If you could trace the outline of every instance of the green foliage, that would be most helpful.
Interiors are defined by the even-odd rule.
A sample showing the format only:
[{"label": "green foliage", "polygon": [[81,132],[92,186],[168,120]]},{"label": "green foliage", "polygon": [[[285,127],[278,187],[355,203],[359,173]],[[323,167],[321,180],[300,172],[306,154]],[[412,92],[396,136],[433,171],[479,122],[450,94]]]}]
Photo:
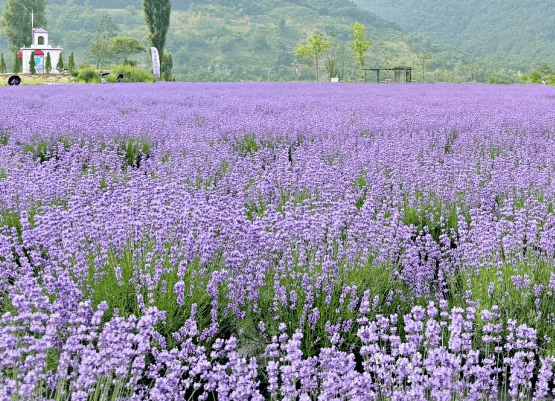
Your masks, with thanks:
[{"label": "green foliage", "polygon": [[542,76],[540,71],[536,70],[535,70],[530,73],[530,81],[533,83],[541,83],[542,81]]},{"label": "green foliage", "polygon": [[170,0],[143,0],[142,7],[148,30],[148,40],[151,47],[156,47],[158,50],[161,57],[163,56],[166,37],[170,23],[171,4]]},{"label": "green foliage", "polygon": [[164,51],[160,58],[160,64],[161,78],[166,81],[170,81],[172,80],[172,76],[171,72],[173,67],[173,59],[171,53]]},{"label": "green foliage", "polygon": [[[126,138],[117,141],[117,151],[119,155],[123,157],[126,167],[134,167],[139,168],[142,161],[150,158],[150,151],[152,144],[146,139]],[[125,113],[123,110],[122,112],[124,115]]]},{"label": "green foliage", "polygon": [[37,143],[24,146],[24,151],[29,153],[33,155],[35,160],[37,160],[41,163],[45,162],[51,158],[51,153],[50,153],[48,144],[45,140],[41,139],[37,141]]},{"label": "green foliage", "polygon": [[[224,81],[257,80],[273,80],[280,81],[297,79],[291,64],[294,58],[294,49],[303,37],[307,38],[314,33],[316,24],[321,27],[317,30],[347,50],[346,54],[334,56],[336,64],[344,79],[348,80],[358,73],[357,64],[348,45],[351,41],[353,17],[368,26],[368,34],[375,38],[376,46],[394,32],[406,42],[408,36],[399,32],[395,26],[363,12],[354,13],[355,6],[333,8],[334,12],[327,16],[319,16],[317,12],[311,12],[310,5],[303,3],[287,6],[276,0],[272,0],[260,5],[266,12],[255,17],[249,14],[249,7],[241,7],[236,3],[221,5],[202,0],[192,5],[187,13],[179,14],[179,18],[186,17],[185,23],[173,24],[168,28],[166,50],[171,51],[173,65],[170,77],[182,80]],[[48,2],[49,34],[61,46],[68,51],[74,51],[76,64],[83,60],[95,66],[97,61],[91,53],[90,40],[102,16],[104,9],[96,9],[99,0],[91,0],[91,6],[80,6],[82,0],[55,0]],[[139,35],[145,24],[145,17],[142,11],[130,6],[110,13],[120,29],[120,35],[134,37],[141,40]],[[151,66],[146,57],[136,56],[137,66],[144,69]],[[314,68],[303,71],[303,79],[314,79],[316,72]],[[318,78],[325,77],[324,62],[319,58]],[[124,1],[113,0],[107,8],[118,8]],[[173,2],[172,8],[188,10],[181,2]],[[103,63],[108,69],[114,58],[108,57]],[[252,53],[252,46],[261,46],[265,49]],[[341,5],[349,4],[347,0],[337,0]],[[328,59],[329,48],[323,58]],[[219,18],[218,23],[214,23],[214,18]],[[122,57],[118,56],[118,65]],[[332,37],[333,31],[338,35]],[[135,4],[142,4],[137,0]]]},{"label": "green foliage", "polygon": [[63,56],[64,55],[60,54],[58,60],[56,67],[56,70],[59,72],[63,70],[64,69]]},{"label": "green foliage", "polygon": [[10,136],[9,132],[5,131],[0,131],[0,145],[5,146],[8,144]]},{"label": "green foliage", "polygon": [[325,63],[326,69],[328,76],[328,80],[332,80],[330,79],[336,77],[341,81],[342,77],[338,67],[335,59],[329,58],[328,58]]},{"label": "green foliage", "polygon": [[93,66],[82,66],[77,72],[77,79],[79,82],[90,83],[100,83],[101,81],[101,77],[100,72],[96,70]]},{"label": "green foliage", "polygon": [[138,63],[134,60],[129,59],[125,59],[123,62],[123,65],[128,66],[135,67],[137,64]]},{"label": "green foliage", "polygon": [[[24,153],[29,153],[35,161],[43,163],[52,159],[59,160],[61,156],[61,152],[67,151],[73,143],[69,137],[61,136],[47,141],[41,138],[39,139],[35,138],[29,143],[23,146]],[[58,147],[60,143],[63,147]]]},{"label": "green foliage", "polygon": [[[173,2],[172,8],[188,12],[175,14],[180,22],[169,25],[164,48],[172,53],[173,63],[170,76],[180,80],[225,81],[256,80],[293,80],[299,78],[300,71],[290,68],[295,57],[294,49],[303,38],[319,33],[336,43],[337,49],[347,50],[341,54],[335,54],[331,46],[319,58],[319,67],[317,72],[312,58],[308,61],[301,77],[310,80],[329,76],[331,64],[324,66],[323,60],[334,59],[343,81],[347,82],[360,78],[360,62],[350,48],[353,40],[353,23],[357,21],[367,27],[367,36],[372,38],[373,43],[365,54],[365,65],[380,66],[384,47],[395,47],[389,62],[393,64],[413,66],[413,80],[462,82],[473,81],[485,82],[488,71],[499,71],[508,66],[523,65],[522,58],[517,58],[509,63],[504,59],[477,57],[471,69],[467,54],[434,42],[424,35],[411,35],[401,32],[398,27],[358,8],[347,0],[334,0],[323,5],[305,1],[286,3],[270,0],[251,5],[253,1],[216,3],[200,0],[189,6],[182,2]],[[91,52],[90,39],[106,8],[115,9],[110,13],[119,27],[122,36],[141,38],[141,30],[145,23],[145,15],[138,6],[142,0],[124,4],[123,0],[113,0],[108,6],[97,9],[103,0],[92,0],[83,7],[80,0],[52,0],[48,5],[49,33],[64,49],[74,51],[76,60],[86,60],[96,66],[97,60]],[[500,74],[501,81],[518,82],[517,69],[528,75],[531,63],[527,61],[525,67],[509,67],[507,73]],[[136,56],[137,66],[144,69],[151,66],[146,57]],[[429,53],[433,59],[423,67],[417,55]],[[101,63],[108,67],[114,60],[110,55]],[[553,57],[547,55],[542,61],[553,65]],[[123,55],[119,55],[117,63],[121,63]]]},{"label": "green foliage", "polygon": [[34,75],[35,74],[36,74],[35,62],[34,58],[34,54],[32,53],[31,52],[29,63],[29,73]]},{"label": "green foliage", "polygon": [[308,39],[308,44],[300,45],[295,48],[295,54],[302,59],[309,62],[313,62],[316,70],[316,81],[320,80],[319,79],[319,58],[320,54],[330,47],[333,43],[333,42],[325,40],[322,34],[315,34]]},{"label": "green foliage", "polygon": [[[555,328],[551,322],[555,299],[548,294],[550,278],[552,267],[546,262],[532,259],[525,262],[510,263],[506,262],[499,266],[491,265],[482,268],[475,272],[460,271],[462,287],[460,295],[468,291],[472,294],[472,298],[478,305],[477,316],[480,316],[480,310],[491,310],[492,306],[497,305],[502,315],[500,319],[505,320],[519,316],[519,324],[525,324],[537,330],[537,337],[546,348],[545,350],[551,355],[555,350],[555,343],[545,343],[545,335],[551,338],[555,337]],[[526,275],[530,280],[530,287],[517,288],[512,278],[523,279]],[[530,289],[542,287],[536,297]],[[479,330],[483,325],[480,319],[479,323]],[[538,316],[542,316],[542,320],[538,320]]]},{"label": "green foliage", "polygon": [[[299,280],[295,280],[289,277],[277,279],[277,274],[271,268],[267,273],[258,301],[260,312],[253,312],[251,306],[245,306],[246,317],[237,322],[237,328],[243,329],[246,335],[261,340],[262,351],[271,336],[279,333],[278,323],[285,323],[289,334],[293,333],[298,327],[303,333],[301,344],[301,351],[305,357],[317,356],[322,348],[331,347],[330,337],[326,329],[326,323],[336,324],[342,321],[357,321],[357,311],[349,308],[350,301],[355,297],[360,298],[366,290],[371,294],[371,311],[367,316],[371,321],[379,314],[386,316],[395,313],[402,315],[409,312],[411,307],[422,300],[413,299],[409,302],[401,302],[400,295],[410,299],[409,290],[401,280],[393,278],[393,264],[375,264],[373,258],[369,257],[365,260],[359,260],[361,267],[353,268],[350,262],[337,260],[338,270],[329,277],[329,271],[322,285],[327,290],[317,291],[308,315],[302,310],[308,295]],[[314,252],[310,252],[305,259],[300,259],[298,251],[293,251],[293,265],[287,268],[301,276],[306,274],[306,266],[313,262],[316,275],[322,271],[322,263],[315,260]],[[344,351],[355,352],[361,346],[360,340],[357,336],[358,324],[354,323],[349,330],[341,336],[346,340],[338,348]],[[277,312],[271,312],[275,297],[275,288],[284,287],[287,293],[295,292],[297,296],[296,305],[286,304],[279,304]],[[259,321],[264,321],[268,337],[263,341],[260,333],[256,326]],[[308,319],[312,315],[318,315],[317,324],[311,324]],[[315,278],[308,274],[308,281],[313,285]],[[345,291],[349,285],[352,290],[350,294]],[[389,295],[393,302],[386,302]],[[398,328],[404,327],[400,320]],[[279,316],[279,320],[273,319],[274,315]]]},{"label": "green foliage", "polygon": [[257,143],[254,134],[246,134],[244,137],[238,140],[233,144],[233,148],[235,152],[236,152],[242,157],[246,156],[247,154],[251,156],[261,148]]},{"label": "green foliage", "polygon": [[538,70],[542,78],[543,79],[548,76],[552,74],[552,71],[548,64],[544,63],[543,63]]},{"label": "green foliage", "polygon": [[75,69],[74,57],[73,52],[71,52],[69,57],[68,64],[68,72],[70,72],[70,74],[74,75]]},{"label": "green foliage", "polygon": [[[212,272],[222,270],[224,261],[218,252],[207,264],[201,264],[198,258],[189,262],[184,277],[178,277],[176,265],[170,263],[168,245],[161,251],[154,252],[156,242],[152,240],[143,244],[129,242],[120,253],[110,252],[107,256],[108,263],[99,273],[96,260],[100,257],[91,252],[89,258],[88,275],[84,287],[84,293],[91,297],[94,309],[104,300],[109,307],[102,320],[103,324],[112,317],[116,307],[120,316],[127,317],[133,315],[140,317],[142,313],[137,301],[137,295],[141,294],[146,302],[150,304],[147,289],[138,287],[136,282],[140,274],[154,274],[154,263],[159,263],[166,272],[161,276],[153,295],[154,306],[166,312],[165,323],[158,324],[156,328],[166,339],[170,347],[177,346],[177,341],[170,335],[179,330],[190,316],[191,304],[197,304],[198,310],[194,317],[200,330],[209,326],[211,322],[210,309],[211,297],[205,292]],[[177,301],[177,296],[174,291],[174,285],[180,280],[184,281],[184,305],[180,306]],[[232,330],[235,324],[230,317],[220,316],[218,323],[225,329]],[[222,290],[218,296],[219,306],[219,315],[223,315],[226,293]],[[147,251],[153,254],[153,260],[148,264],[145,257]],[[202,343],[210,346],[212,340],[207,340]]]},{"label": "green foliage", "polygon": [[491,84],[508,84],[509,82],[505,80],[501,77],[499,73],[491,73],[487,75],[486,79],[486,83]]},{"label": "green foliage", "polygon": [[351,46],[351,48],[356,55],[356,57],[359,62],[362,74],[362,69],[364,65],[364,54],[368,49],[373,42],[366,40],[366,27],[362,24],[357,21],[356,20],[353,26],[354,34],[355,39]]},{"label": "green foliage", "polygon": [[21,72],[21,69],[20,60],[17,56],[17,50],[16,50],[13,55],[13,66],[12,70],[14,74],[17,74]]},{"label": "green foliage", "polygon": [[100,20],[97,24],[90,41],[90,52],[96,64],[96,68],[100,68],[100,66],[104,65],[113,54],[111,45],[112,45],[118,31],[118,27],[113,20],[110,14],[104,11]]},{"label": "green foliage", "polygon": [[[463,217],[468,223],[470,220],[470,215],[463,203],[444,204],[435,199],[425,199],[424,194],[416,193],[416,203],[412,203],[405,199],[404,205],[401,209],[403,216],[402,220],[404,225],[409,226],[414,226],[417,233],[421,233],[426,229],[435,241],[439,243],[439,238],[442,233],[458,232],[459,215]],[[458,206],[461,210],[457,211]]]},{"label": "green foliage", "polygon": [[459,132],[457,131],[452,131],[447,137],[446,143],[444,149],[445,154],[448,154],[453,153],[452,148],[455,142],[458,138],[459,136]]},{"label": "green foliage", "polygon": [[24,1],[18,0],[8,0],[6,4],[0,20],[0,32],[7,40],[11,49],[16,50],[24,46],[29,46],[32,40],[31,14],[32,10],[34,14],[34,27],[41,27],[46,29],[47,25],[46,20],[46,13],[45,0],[28,0]]},{"label": "green foliage", "polygon": [[125,82],[155,82],[156,80],[152,73],[143,70],[126,64],[112,67],[110,73],[107,77],[107,81],[113,83],[117,82],[117,77],[120,73],[124,75]]},{"label": "green foliage", "polygon": [[21,243],[22,235],[22,227],[19,213],[16,211],[11,211],[7,209],[2,209],[0,212],[0,227],[5,227],[12,228],[16,229],[18,239]]},{"label": "green foliage", "polygon": [[0,56],[0,73],[4,74],[5,72],[6,74],[6,66],[4,58],[4,53],[1,53]]},{"label": "green foliage", "polygon": [[51,59],[50,54],[48,51],[45,63],[45,70],[47,74],[50,74],[52,68],[51,63]]},{"label": "green foliage", "polygon": [[113,38],[109,48],[109,52],[122,56],[124,61],[134,54],[144,51],[146,51],[146,47],[141,44],[136,38],[122,36],[118,36]]},{"label": "green foliage", "polygon": [[548,0],[529,3],[513,0],[484,2],[480,0],[468,0],[464,2],[456,0],[435,1],[417,0],[407,0],[393,5],[386,1],[361,0],[356,3],[364,10],[374,13],[387,20],[393,21],[407,32],[419,33],[419,41],[424,51],[427,41],[444,43],[449,46],[454,46],[468,57],[469,54],[484,62],[491,71],[506,68],[528,72],[532,63],[540,61],[552,64],[555,60],[555,42],[551,34],[555,21],[552,5]]}]

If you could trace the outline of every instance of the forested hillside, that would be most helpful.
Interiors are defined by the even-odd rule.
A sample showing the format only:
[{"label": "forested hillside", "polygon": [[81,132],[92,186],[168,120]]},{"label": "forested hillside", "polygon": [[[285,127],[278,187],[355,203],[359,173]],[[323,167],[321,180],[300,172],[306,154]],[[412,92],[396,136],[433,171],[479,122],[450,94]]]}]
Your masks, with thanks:
[{"label": "forested hillside", "polygon": [[[355,3],[348,0],[173,0],[170,27],[166,40],[166,49],[171,52],[173,60],[173,74],[177,79],[221,81],[236,80],[315,80],[314,66],[297,58],[294,49],[315,33],[320,33],[335,44],[324,53],[320,66],[320,76],[326,78],[330,59],[338,67],[343,81],[360,79],[360,70],[349,45],[353,42],[353,22],[358,21],[367,27],[367,38],[373,42],[366,54],[366,67],[391,67],[402,65],[413,67],[413,80],[462,82],[471,81],[518,82],[518,69],[527,74],[535,67],[523,54],[515,52],[525,43],[516,44],[503,55],[487,51],[498,46],[499,41],[491,40],[483,43],[484,48],[465,49],[455,32],[480,21],[459,6],[460,18],[456,18],[454,13],[441,6],[429,18],[428,24],[443,33],[434,36],[407,24],[413,19],[424,18],[426,7],[413,8],[401,18],[396,14],[388,18],[398,22],[413,33],[408,33],[399,25],[358,7],[363,6],[371,10],[370,3],[381,3],[383,7],[375,7],[377,15],[398,12],[397,8],[387,8],[386,2],[374,0],[359,0]],[[99,64],[91,52],[95,31],[103,15],[109,14],[117,28],[117,35],[134,37],[146,46],[147,31],[140,0],[47,0],[47,26],[51,43],[63,47],[66,61],[69,52],[74,52],[77,65],[91,64],[106,69],[118,61],[115,57],[104,60]],[[134,56],[140,68],[148,68],[150,62],[147,52]],[[0,39],[0,51],[4,52],[7,65],[11,68],[12,58],[5,40]],[[550,55],[539,52],[534,60],[550,62]],[[451,15],[450,26],[438,21],[447,14]],[[491,25],[491,35],[498,35],[498,27]],[[369,81],[376,79],[373,72],[365,77]],[[535,29],[532,23],[527,34],[534,35]],[[4,10],[6,0],[0,0],[0,10]],[[536,33],[538,44],[542,36]]]},{"label": "forested hillside", "polygon": [[[401,31],[397,25],[360,10],[349,0],[329,0],[325,1],[307,0],[291,1],[263,0],[259,1],[247,0],[236,1],[222,0],[218,1],[172,1],[170,30],[167,36],[166,47],[173,55],[173,74],[179,79],[200,80],[296,80],[298,75],[292,66],[295,59],[294,48],[307,40],[310,35],[319,32],[336,43],[326,57],[334,57],[338,62],[346,79],[354,79],[358,73],[353,56],[347,49],[353,38],[352,24],[357,20],[367,26],[367,37],[374,42],[368,55],[368,63],[374,66],[382,64],[383,49],[388,46],[396,48],[397,60],[389,55],[389,62],[410,63],[416,54],[409,46],[410,37]],[[94,31],[103,14],[108,13],[118,28],[118,35],[131,36],[146,44],[146,28],[140,0],[124,2],[100,0],[48,0],[47,5],[47,26],[51,43],[62,46],[65,53],[74,52],[76,64],[95,63],[90,54],[90,47]],[[135,57],[140,66],[147,67],[149,60],[146,53]],[[305,64],[302,79],[314,79],[314,73]],[[7,45],[4,41],[2,51],[8,52]],[[11,57],[7,57],[8,69],[11,64]],[[1,1],[0,6],[3,11],[5,1]]]},{"label": "forested hillside", "polygon": [[407,0],[400,2],[392,2],[388,0],[358,0],[358,6],[383,18],[397,22],[402,28],[410,32],[428,34],[432,40],[455,45],[470,56],[491,58],[494,54],[519,68],[524,69],[531,63],[546,63],[553,64],[555,60],[555,3],[551,0],[536,0],[523,2],[514,0]]}]

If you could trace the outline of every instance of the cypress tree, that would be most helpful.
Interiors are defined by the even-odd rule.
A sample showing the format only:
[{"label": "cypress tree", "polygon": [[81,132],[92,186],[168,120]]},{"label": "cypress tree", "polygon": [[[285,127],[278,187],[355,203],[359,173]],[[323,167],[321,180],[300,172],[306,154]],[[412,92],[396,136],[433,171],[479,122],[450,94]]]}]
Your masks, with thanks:
[{"label": "cypress tree", "polygon": [[68,70],[71,74],[73,72],[75,68],[73,52],[71,52],[69,57],[68,64]]},{"label": "cypress tree", "polygon": [[47,74],[50,74],[52,66],[51,65],[51,59],[50,54],[48,51],[45,63],[45,70]]},{"label": "cypress tree", "polygon": [[161,69],[167,71],[169,75],[171,68],[167,63],[169,60],[166,56],[166,64],[165,67],[163,58],[166,35],[169,28],[170,20],[171,4],[170,0],[143,0],[142,6],[148,30],[149,30],[148,39],[150,46],[157,48],[161,59]]},{"label": "cypress tree", "polygon": [[35,54],[31,53],[29,64],[29,73],[33,75],[36,74],[35,63],[34,59],[34,55]]},{"label": "cypress tree", "polygon": [[6,66],[4,58],[4,54],[2,52],[0,55],[0,73],[2,73],[2,74],[6,72]]},{"label": "cypress tree", "polygon": [[17,56],[17,51],[14,52],[13,63],[13,73],[16,74],[20,73],[21,71],[21,67],[20,60]]},{"label": "cypress tree", "polygon": [[58,72],[59,74],[64,68],[63,60],[62,58],[62,54],[60,53],[56,67],[56,69]]}]

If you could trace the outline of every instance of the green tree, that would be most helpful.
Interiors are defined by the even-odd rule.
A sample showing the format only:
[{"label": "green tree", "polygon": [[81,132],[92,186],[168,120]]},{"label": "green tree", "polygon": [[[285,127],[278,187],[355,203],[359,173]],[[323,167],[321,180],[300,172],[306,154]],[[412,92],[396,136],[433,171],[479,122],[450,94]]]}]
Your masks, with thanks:
[{"label": "green tree", "polygon": [[363,73],[362,69],[364,65],[364,54],[368,49],[373,42],[366,40],[366,26],[362,24],[357,21],[353,25],[354,35],[355,39],[352,44],[351,47],[356,56],[356,58],[360,65],[361,74]]},{"label": "green tree", "polygon": [[552,71],[548,64],[544,63],[543,63],[538,70],[540,72],[542,79],[543,79],[552,74]]},{"label": "green tree", "polygon": [[470,78],[471,82],[474,82],[475,81],[478,68],[478,66],[475,60],[470,60],[466,65],[469,75],[470,73]]},{"label": "green tree", "polygon": [[111,53],[112,53],[124,56],[122,62],[128,59],[128,57],[139,52],[146,51],[146,47],[141,44],[136,38],[119,36],[113,39],[109,49]]},{"label": "green tree", "polygon": [[535,70],[530,73],[530,81],[533,83],[541,83],[542,81],[542,75],[540,71],[536,70]]},{"label": "green tree", "polygon": [[71,52],[69,57],[68,64],[68,72],[73,73],[73,72],[75,69],[74,57],[73,52]]},{"label": "green tree", "polygon": [[29,73],[33,75],[36,74],[35,64],[34,55],[35,54],[31,53],[29,63]]},{"label": "green tree", "polygon": [[58,60],[56,67],[56,69],[58,72],[59,73],[64,69],[63,58],[62,59],[62,54],[60,54]]},{"label": "green tree", "polygon": [[316,73],[316,80],[318,83],[319,77],[319,55],[323,52],[334,43],[325,41],[322,34],[315,34],[311,37],[310,37],[307,44],[300,45],[295,48],[295,54],[302,59],[309,62],[314,62]]},{"label": "green tree", "polygon": [[339,81],[343,79],[342,75],[339,69],[338,56],[338,46],[336,42],[337,34],[334,30],[330,31],[328,29],[328,34],[333,43],[326,52],[325,67],[328,77],[328,81],[335,77],[339,78]]},{"label": "green tree", "polygon": [[48,51],[45,63],[45,70],[47,74],[50,74],[52,68],[51,63],[51,59],[50,54]]},{"label": "green tree", "polygon": [[332,81],[331,80],[331,78],[337,77],[341,81],[342,79],[341,74],[337,65],[336,60],[332,58],[328,58],[325,63],[326,69],[328,76],[328,80]]},{"label": "green tree", "polygon": [[21,71],[21,65],[20,60],[17,55],[19,51],[15,50],[14,52],[13,59],[13,73],[16,74],[20,73]]},{"label": "green tree", "polygon": [[32,39],[31,14],[33,10],[34,18],[34,27],[47,28],[46,15],[45,0],[8,0],[6,4],[0,20],[0,32],[7,40],[11,50],[17,50],[21,47],[31,44]]},{"label": "green tree", "polygon": [[96,68],[98,68],[102,65],[111,57],[112,53],[110,47],[114,38],[117,34],[118,28],[110,15],[106,12],[104,12],[101,17],[95,28],[95,30],[91,36],[90,43],[90,52],[96,64]]},{"label": "green tree", "polygon": [[0,55],[0,73],[2,73],[2,74],[6,72],[6,66],[4,58],[4,54],[2,52]]},{"label": "green tree", "polygon": [[[149,33],[147,37],[150,47],[156,47],[160,55],[161,69],[161,74],[168,69],[170,57],[169,59],[166,55],[164,68],[164,47],[167,33],[169,28],[170,22],[171,3],[170,0],[143,0],[142,7]],[[171,74],[171,66],[170,68],[170,76]]]},{"label": "green tree", "polygon": [[170,52],[164,51],[164,53],[162,54],[160,62],[161,62],[161,77],[166,81],[170,81],[172,78],[171,72],[173,65],[173,61],[172,56]]}]

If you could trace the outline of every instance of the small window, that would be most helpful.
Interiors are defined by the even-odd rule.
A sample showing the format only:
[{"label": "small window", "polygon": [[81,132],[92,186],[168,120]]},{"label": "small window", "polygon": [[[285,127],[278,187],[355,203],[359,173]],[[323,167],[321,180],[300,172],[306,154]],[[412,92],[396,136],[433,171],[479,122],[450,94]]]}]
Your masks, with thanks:
[{"label": "small window", "polygon": [[38,39],[38,45],[44,45],[44,38],[43,36],[39,36]]}]

